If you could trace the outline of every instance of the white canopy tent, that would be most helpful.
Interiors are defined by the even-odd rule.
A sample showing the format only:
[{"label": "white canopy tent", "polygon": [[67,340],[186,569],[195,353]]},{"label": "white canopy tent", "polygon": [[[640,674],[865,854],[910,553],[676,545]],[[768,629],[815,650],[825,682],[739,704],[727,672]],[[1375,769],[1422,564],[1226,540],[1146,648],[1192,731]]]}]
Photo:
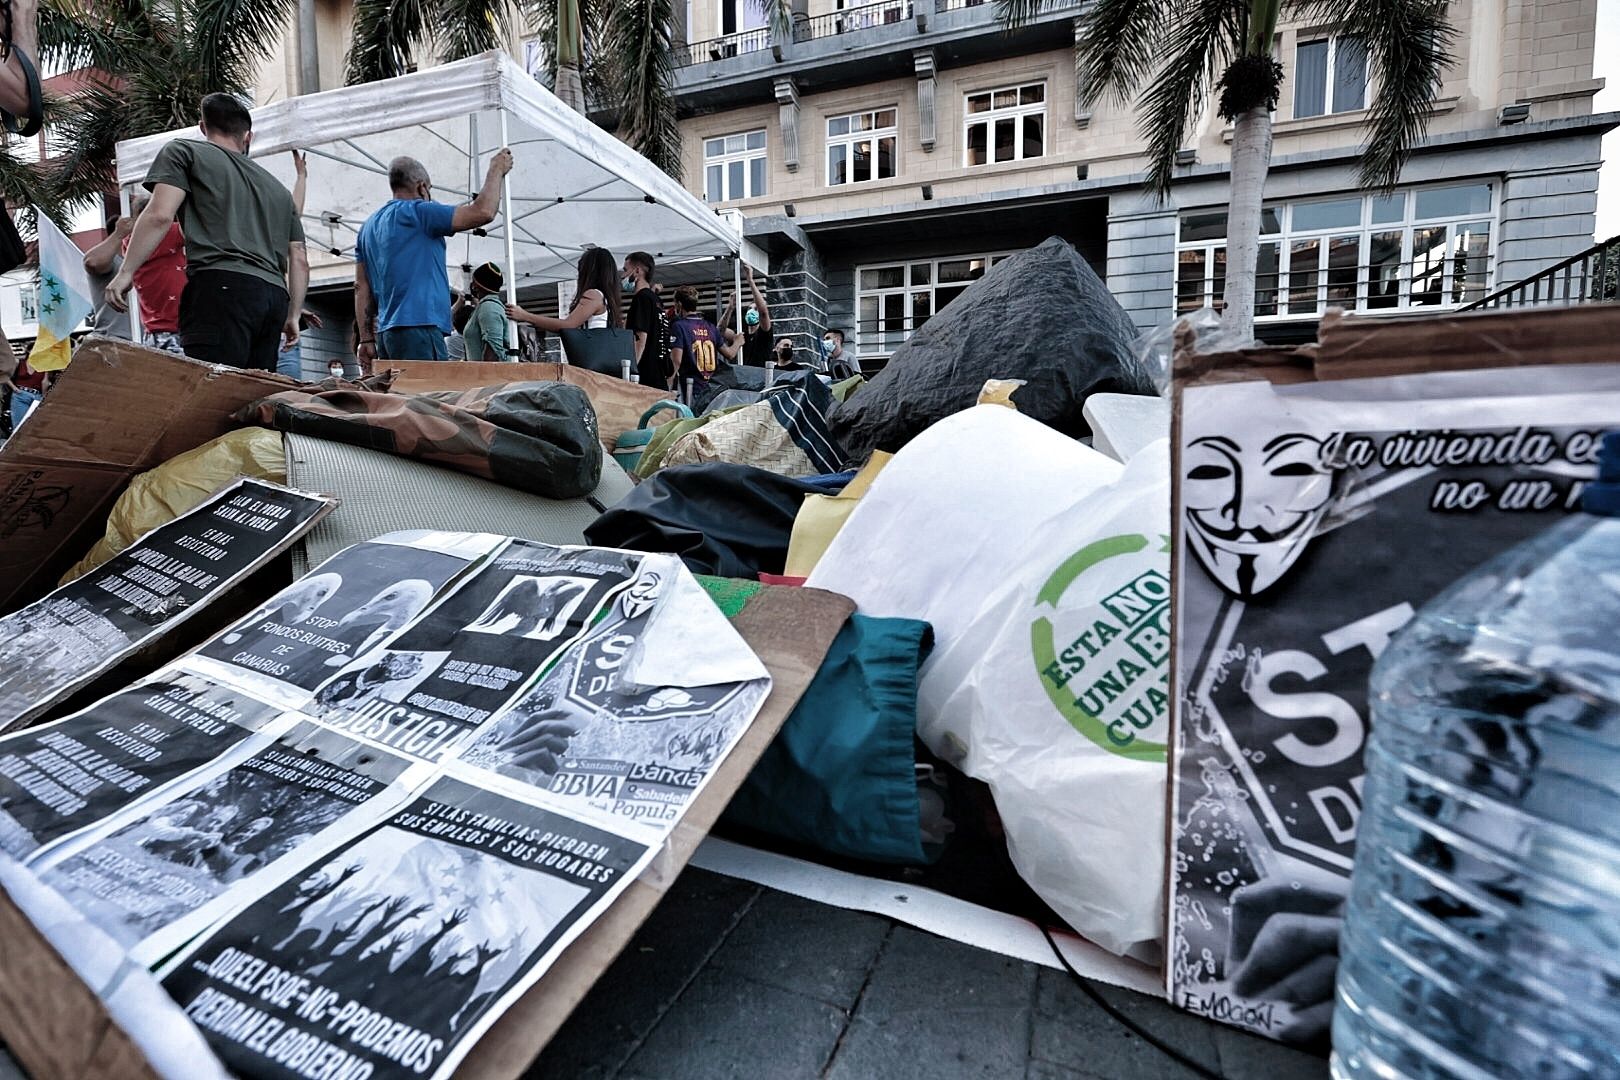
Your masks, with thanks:
[{"label": "white canopy tent", "polygon": [[[387,162],[403,153],[422,161],[433,179],[435,197],[444,202],[466,201],[481,188],[490,156],[505,144],[515,155],[500,214],[480,235],[462,234],[449,240],[447,258],[453,284],[461,278],[455,271],[492,261],[505,267],[509,299],[520,286],[573,280],[580,253],[588,246],[605,247],[619,259],[632,250],[646,250],[661,262],[737,256],[744,251],[740,215],[717,212],[623,143],[559,101],[503,52],[495,52],[385,81],[297,97],[255,109],[251,155],[291,188],[295,177],[291,149],[308,151],[308,184],[303,219],[309,249],[312,286],[352,279],[354,240],[367,215],[390,198]],[[124,195],[141,182],[161,147],[175,138],[202,138],[196,127],[118,143],[117,176]]]}]

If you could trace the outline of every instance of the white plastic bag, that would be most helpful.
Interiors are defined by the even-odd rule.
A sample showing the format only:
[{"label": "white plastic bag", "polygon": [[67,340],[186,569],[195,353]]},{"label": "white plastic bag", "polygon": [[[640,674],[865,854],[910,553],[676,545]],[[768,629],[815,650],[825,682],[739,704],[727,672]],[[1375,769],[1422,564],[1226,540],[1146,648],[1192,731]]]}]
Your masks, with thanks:
[{"label": "white plastic bag", "polygon": [[806,585],[848,595],[867,616],[920,618],[933,624],[937,651],[948,647],[991,593],[1000,587],[1033,528],[1073,507],[1076,500],[1116,479],[1120,464],[1035,420],[1003,406],[978,405],[937,422],[901,449],[879,474],[810,574]]},{"label": "white plastic bag", "polygon": [[[1110,951],[1156,961],[1164,926],[1169,554],[1169,468],[1167,439],[1143,448],[1124,466],[1011,409],[983,404],[941,420],[911,442],[884,468],[806,582],[851,596],[866,615],[923,618],[935,626],[936,649],[921,671],[918,732],[935,753],[991,786],[1018,872],[1073,928]],[[1106,673],[1122,681],[1113,701],[1097,701],[1095,724],[1072,721],[1082,691],[1113,692]],[[1096,642],[1098,622],[1107,619],[1106,641]],[[1110,606],[1131,621],[1121,627]],[[1087,655],[1088,631],[1098,654]],[[1134,641],[1149,657],[1127,651]]]},{"label": "white plastic bag", "polygon": [[943,642],[924,671],[919,693],[919,733],[934,752],[990,786],[1006,830],[1012,861],[1030,886],[1080,934],[1116,953],[1156,962],[1162,950],[1169,689],[1169,441],[1160,439],[1134,456],[1116,481],[1075,501],[998,560],[1002,586],[986,598],[965,628]]}]

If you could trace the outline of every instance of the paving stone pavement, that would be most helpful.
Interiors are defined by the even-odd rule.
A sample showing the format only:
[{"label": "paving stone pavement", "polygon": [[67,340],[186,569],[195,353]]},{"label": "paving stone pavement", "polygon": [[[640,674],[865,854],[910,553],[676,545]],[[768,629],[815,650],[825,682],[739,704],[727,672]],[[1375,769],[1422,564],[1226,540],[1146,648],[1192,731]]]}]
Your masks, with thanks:
[{"label": "paving stone pavement", "polygon": [[[528,1080],[1129,1080],[1195,1080],[1197,1075],[1120,1025],[1081,991],[1067,974],[942,939],[880,917],[839,909],[703,871],[688,869],[523,1079]],[[1227,1080],[1325,1080],[1324,1060],[1175,1010],[1162,1000],[1095,983],[1104,998],[1139,1024]],[[22,1075],[0,1047],[0,1080],[22,1080]]]},{"label": "paving stone pavement", "polygon": [[[1063,973],[939,938],[880,917],[840,909],[689,868],[531,1069],[524,1080],[980,1080],[1194,1080],[1198,1075],[1116,1022]],[[1230,1080],[1324,1080],[1329,1072],[1323,1059],[1186,1014],[1155,998],[1095,983],[1109,1003],[1189,1057]]]}]

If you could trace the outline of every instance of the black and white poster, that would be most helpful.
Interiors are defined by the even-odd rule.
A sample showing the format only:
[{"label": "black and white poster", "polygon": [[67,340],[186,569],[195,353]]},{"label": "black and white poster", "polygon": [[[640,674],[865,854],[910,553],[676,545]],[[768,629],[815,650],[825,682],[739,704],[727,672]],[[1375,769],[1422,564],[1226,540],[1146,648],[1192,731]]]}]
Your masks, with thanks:
[{"label": "black and white poster", "polygon": [[241,1075],[268,1078],[324,1076],[444,1078],[499,1013],[538,979],[561,951],[640,870],[649,854],[645,845],[447,776],[409,805],[321,858],[301,865],[176,959],[163,972],[165,986],[229,1068]]},{"label": "black and white poster", "polygon": [[461,756],[466,763],[542,789],[553,803],[574,813],[584,809],[669,830],[760,709],[772,683],[763,666],[704,591],[674,556],[648,555],[630,587],[616,597],[608,614],[512,707],[482,729]]},{"label": "black and white poster", "polygon": [[249,616],[199,649],[187,662],[194,668],[247,685],[292,709],[306,704],[314,690],[359,655],[370,654],[424,611],[444,585],[484,553],[495,538],[473,534],[397,533],[346,548],[276,595]]},{"label": "black and white poster", "polygon": [[277,718],[280,710],[241,691],[196,675],[170,671],[115,694],[70,717],[0,739],[0,851],[20,859],[69,834],[92,825],[217,760]]},{"label": "black and white poster", "polygon": [[1293,1043],[1324,1045],[1332,1010],[1338,934],[1360,815],[1370,671],[1391,640],[1434,595],[1496,554],[1548,528],[1578,507],[1580,488],[1594,472],[1599,436],[1620,417],[1620,367],[1585,366],[1409,376],[1274,388],[1262,381],[1183,389],[1178,454],[1176,717],[1173,765],[1173,843],[1168,979],[1173,1002],[1189,1011]]},{"label": "black and white poster", "polygon": [[642,556],[602,549],[562,548],[514,539],[384,647],[362,655],[319,688],[306,711],[334,728],[427,761],[436,760],[517,696],[531,678],[578,638],[610,598],[630,581]]},{"label": "black and white poster", "polygon": [[153,531],[99,568],[0,620],[0,731],[38,715],[158,635],[175,626],[296,540],[332,508],[334,500],[260,481],[240,479],[193,510]]},{"label": "black and white poster", "polygon": [[120,814],[86,835],[65,842],[36,864],[36,873],[86,917],[144,963],[159,960],[225,912],[218,901],[239,884],[306,843],[354,809],[382,796],[405,773],[411,762],[307,722],[301,722],[236,764],[212,769],[167,793],[165,798]]}]

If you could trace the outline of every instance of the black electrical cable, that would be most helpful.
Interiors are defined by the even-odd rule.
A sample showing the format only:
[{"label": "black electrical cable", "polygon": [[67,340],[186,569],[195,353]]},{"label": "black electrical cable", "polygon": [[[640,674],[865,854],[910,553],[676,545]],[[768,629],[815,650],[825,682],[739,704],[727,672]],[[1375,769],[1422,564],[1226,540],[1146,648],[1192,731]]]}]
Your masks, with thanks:
[{"label": "black electrical cable", "polygon": [[1086,995],[1118,1023],[1160,1051],[1208,1080],[1228,1080],[1223,1074],[1216,1072],[1173,1047],[1126,1015],[1103,997],[1071,964],[1046,926],[1037,924],[1062,966]]}]

